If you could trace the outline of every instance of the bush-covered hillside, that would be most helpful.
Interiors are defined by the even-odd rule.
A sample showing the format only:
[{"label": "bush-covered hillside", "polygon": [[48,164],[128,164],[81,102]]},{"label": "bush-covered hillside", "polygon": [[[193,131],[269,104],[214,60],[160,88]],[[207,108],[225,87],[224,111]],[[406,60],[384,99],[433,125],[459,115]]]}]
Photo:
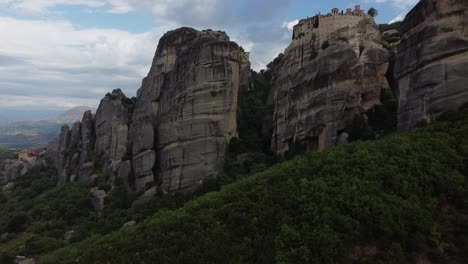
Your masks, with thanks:
[{"label": "bush-covered hillside", "polygon": [[263,172],[243,178],[219,191],[207,194],[186,204],[181,208],[174,210],[161,210],[144,222],[134,227],[127,227],[108,235],[96,235],[86,240],[40,256],[39,263],[264,263],[412,263],[430,260],[434,263],[464,263],[468,257],[468,106],[461,112],[447,114],[438,122],[406,134],[395,134],[377,141],[360,142],[334,147],[324,152],[305,155],[272,167]]}]

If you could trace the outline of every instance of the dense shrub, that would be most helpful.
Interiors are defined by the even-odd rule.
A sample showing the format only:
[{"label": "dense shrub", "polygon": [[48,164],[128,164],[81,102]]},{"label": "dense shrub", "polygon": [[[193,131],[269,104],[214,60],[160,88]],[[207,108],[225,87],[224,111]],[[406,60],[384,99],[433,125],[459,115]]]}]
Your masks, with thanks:
[{"label": "dense shrub", "polygon": [[106,236],[94,236],[82,242],[62,248],[39,259],[40,263],[294,263],[415,263],[418,256],[426,256],[437,263],[463,263],[468,257],[468,212],[467,157],[468,112],[467,108],[443,118],[447,121],[440,121],[407,134],[396,134],[377,141],[358,142],[335,147],[320,153],[308,154],[272,167],[263,172],[243,178],[217,192],[207,194],[186,204],[180,209],[159,211],[153,216],[134,228],[125,228]]}]

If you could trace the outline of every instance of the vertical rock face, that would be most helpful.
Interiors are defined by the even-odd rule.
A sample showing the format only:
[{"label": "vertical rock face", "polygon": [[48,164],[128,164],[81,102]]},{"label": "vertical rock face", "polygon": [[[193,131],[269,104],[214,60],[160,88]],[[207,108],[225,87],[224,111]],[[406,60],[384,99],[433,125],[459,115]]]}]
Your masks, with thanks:
[{"label": "vertical rock face", "polygon": [[65,125],[61,128],[61,132],[59,136],[57,153],[58,155],[55,159],[55,163],[58,173],[59,180],[58,185],[63,186],[66,182],[68,178],[69,167],[68,165],[70,160],[69,158],[69,154],[70,132],[69,125]]},{"label": "vertical rock face", "polygon": [[112,168],[114,172],[117,171],[124,156],[126,155],[127,151],[129,124],[129,112],[125,104],[126,97],[120,89],[116,89],[102,99],[97,111],[96,110],[95,124],[96,136],[95,151],[97,155],[104,162],[104,166]]},{"label": "vertical rock face", "polygon": [[[385,77],[388,67],[388,52],[379,45],[380,36],[373,20],[366,16],[361,17],[351,17],[349,22],[339,28],[328,29],[325,34],[319,24],[317,28],[302,36],[298,39],[294,39],[290,46],[276,59],[268,66],[272,76],[271,82],[273,89],[270,98],[274,113],[271,121],[273,125],[272,145],[272,151],[280,155],[289,150],[292,144],[297,143],[306,146],[308,150],[321,150],[337,143],[340,135],[356,116],[363,116],[365,112],[373,106],[380,103],[380,94],[383,89],[388,89],[388,84]],[[322,24],[324,19],[333,20],[334,16],[321,18]]]},{"label": "vertical rock face", "polygon": [[93,166],[91,160],[94,148],[95,142],[95,132],[93,116],[90,110],[84,113],[81,123],[81,150],[79,160],[79,181],[87,183],[89,182],[89,178],[91,175],[91,170]]},{"label": "vertical rock face", "polygon": [[230,41],[226,33],[211,31],[197,31],[186,27],[166,33],[161,39],[150,71],[138,93],[138,98],[134,113],[131,131],[133,158],[133,169],[135,173],[137,189],[141,189],[146,183],[153,181],[155,175],[163,190],[167,192],[194,190],[204,178],[216,172],[224,155],[224,144],[236,134],[236,120],[237,94],[244,76],[250,73],[247,54],[236,44]]},{"label": "vertical rock face", "polygon": [[58,184],[59,188],[63,186],[68,182],[79,181],[87,183],[91,172],[90,156],[94,148],[94,123],[91,111],[84,112],[84,114],[82,122],[76,122],[70,130],[69,125],[64,125],[58,138],[50,143],[47,148],[47,155],[52,161],[57,170],[59,179]]},{"label": "vertical rock face", "polygon": [[395,68],[395,76],[399,84],[399,130],[407,130],[413,127],[422,120],[430,121],[444,111],[455,108],[468,101],[468,0],[422,0],[408,14],[402,24],[402,37],[396,57]]},{"label": "vertical rock face", "polygon": [[118,89],[107,95],[101,102],[94,119],[90,113],[85,114],[81,123],[75,124],[71,130],[65,125],[58,140],[50,144],[48,153],[54,160],[60,176],[60,185],[75,179],[88,182],[95,166],[94,162],[99,162],[103,169],[112,172],[114,177],[122,178],[127,186],[132,187],[137,191],[144,191],[150,185],[157,185],[165,192],[182,192],[194,190],[208,176],[216,173],[224,157],[224,146],[236,133],[236,116],[238,91],[247,84],[250,67],[247,54],[223,32],[213,31],[199,31],[189,28],[182,28],[166,33],[161,39],[155,55],[151,69],[138,91],[136,100],[129,99]]}]

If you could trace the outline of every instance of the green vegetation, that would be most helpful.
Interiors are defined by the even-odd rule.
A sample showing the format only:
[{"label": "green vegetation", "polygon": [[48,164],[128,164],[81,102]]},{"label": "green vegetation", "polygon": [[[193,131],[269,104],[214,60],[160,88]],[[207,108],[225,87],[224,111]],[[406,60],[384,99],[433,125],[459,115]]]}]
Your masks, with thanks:
[{"label": "green vegetation", "polygon": [[380,101],[383,103],[374,106],[366,112],[366,118],[357,115],[347,126],[345,130],[349,135],[348,141],[366,140],[377,139],[396,131],[397,127],[397,102],[390,89],[382,90]]},{"label": "green vegetation", "polygon": [[468,106],[461,111],[447,114],[441,120],[407,134],[394,134],[377,141],[358,142],[337,146],[320,153],[307,154],[274,166],[264,171],[241,179],[217,192],[210,193],[189,202],[180,208],[176,205],[164,210],[160,210],[147,220],[132,228],[126,227],[107,235],[95,235],[83,241],[40,256],[39,263],[415,263],[417,257],[427,257],[435,263],[463,263],[468,257],[468,138]]},{"label": "green vegetation", "polygon": [[367,14],[372,17],[374,17],[378,16],[379,12],[378,14],[378,10],[373,7],[372,7],[368,10]]},{"label": "green vegetation", "polygon": [[0,162],[2,165],[4,161],[10,159],[16,159],[17,157],[16,153],[8,148],[2,147],[0,145]]},{"label": "green vegetation", "polygon": [[[396,49],[398,44],[400,43],[400,39],[401,37],[399,32],[398,31],[400,26],[402,22],[398,21],[400,22],[396,22],[389,24],[380,24],[379,26],[379,30],[382,35],[382,44],[386,49],[391,50],[391,51]],[[391,30],[397,30],[397,32],[389,34],[390,33],[387,32]]]},{"label": "green vegetation", "polygon": [[[4,179],[4,170],[7,164],[8,159],[9,160],[13,160],[17,159],[17,154],[13,151],[8,148],[0,146],[0,183],[3,183]],[[2,199],[0,194],[0,204]]]},{"label": "green vegetation", "polygon": [[239,176],[264,170],[268,166],[272,164],[273,160],[270,150],[270,142],[269,138],[264,136],[262,129],[264,121],[264,117],[267,115],[268,109],[266,103],[269,90],[269,83],[264,74],[260,74],[252,71],[252,86],[247,90],[241,91],[239,95],[237,119],[238,138],[233,138],[227,146],[223,170],[216,178],[218,185],[223,185],[235,181]]},{"label": "green vegetation", "polygon": [[[115,179],[113,189],[105,184],[108,174],[100,172],[97,183],[109,191],[105,202],[106,206],[100,218],[91,203],[91,198],[88,187],[77,183],[68,184],[62,189],[56,188],[57,179],[55,168],[36,166],[24,176],[16,180],[14,190],[5,194],[0,191],[0,235],[4,235],[0,240],[0,263],[4,264],[11,263],[16,255],[37,256],[61,247],[70,243],[75,243],[95,234],[106,234],[119,229],[125,223],[132,220],[140,222],[161,209],[172,210],[180,207],[188,201],[208,191],[220,189],[218,185],[206,185],[204,189],[195,194],[187,195],[170,195],[158,196],[143,206],[132,208],[131,204],[136,198],[138,194],[128,192],[121,179]],[[65,232],[76,231],[73,237],[68,243],[64,238]]]},{"label": "green vegetation", "polygon": [[385,32],[386,31],[393,29],[397,29],[398,30],[402,22],[401,21],[397,21],[399,22],[395,22],[390,24],[379,24],[379,30],[381,34]]}]

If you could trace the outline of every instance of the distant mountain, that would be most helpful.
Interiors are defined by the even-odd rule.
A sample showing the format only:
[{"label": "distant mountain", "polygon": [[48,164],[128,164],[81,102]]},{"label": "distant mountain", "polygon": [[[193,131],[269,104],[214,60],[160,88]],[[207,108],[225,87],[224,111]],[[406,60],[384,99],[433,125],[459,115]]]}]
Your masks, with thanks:
[{"label": "distant mountain", "polygon": [[81,121],[84,112],[90,110],[94,113],[96,109],[94,108],[89,107],[85,106],[80,106],[73,108],[53,118],[48,119],[48,120],[57,122],[62,124],[67,123],[73,123],[77,121]]},{"label": "distant mountain", "polygon": [[51,140],[57,136],[60,131],[60,127],[64,124],[70,124],[81,120],[84,112],[90,110],[94,113],[95,112],[95,108],[84,106],[78,106],[56,116],[50,118],[39,120],[10,121],[0,122],[0,146],[3,146],[11,148],[20,149],[32,147],[43,147]]}]

